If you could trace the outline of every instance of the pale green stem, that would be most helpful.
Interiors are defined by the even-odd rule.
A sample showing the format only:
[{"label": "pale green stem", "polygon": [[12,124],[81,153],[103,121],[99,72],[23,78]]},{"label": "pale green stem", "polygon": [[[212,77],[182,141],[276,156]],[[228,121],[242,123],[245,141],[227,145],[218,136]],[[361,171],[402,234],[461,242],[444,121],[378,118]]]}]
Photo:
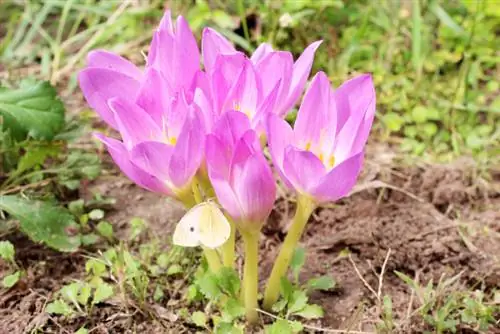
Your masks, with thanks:
[{"label": "pale green stem", "polygon": [[204,255],[207,261],[209,268],[211,272],[216,273],[220,270],[221,266],[222,266],[221,263],[219,255],[216,250],[205,247],[202,247],[203,251],[204,251]]},{"label": "pale green stem", "polygon": [[235,241],[236,231],[235,226],[230,217],[227,217],[230,223],[231,227],[231,233],[229,238],[224,245],[221,246],[222,255],[223,259],[223,265],[226,267],[232,268],[234,267],[235,257]]},{"label": "pale green stem", "polygon": [[275,262],[265,290],[263,304],[264,309],[270,310],[279,298],[281,278],[285,276],[294,252],[303,232],[309,218],[315,208],[315,204],[309,197],[298,196],[296,212],[289,230]]},{"label": "pale green stem", "polygon": [[258,320],[257,308],[258,306],[257,298],[258,292],[258,258],[259,240],[260,232],[246,232],[242,233],[242,236],[244,244],[245,254],[243,274],[243,299],[245,307],[246,318],[249,324],[255,324]]}]

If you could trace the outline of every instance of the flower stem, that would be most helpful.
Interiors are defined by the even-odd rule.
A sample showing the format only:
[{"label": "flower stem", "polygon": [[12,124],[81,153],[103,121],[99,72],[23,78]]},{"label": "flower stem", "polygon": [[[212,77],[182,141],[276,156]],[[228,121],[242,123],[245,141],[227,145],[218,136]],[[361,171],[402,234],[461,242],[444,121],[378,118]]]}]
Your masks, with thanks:
[{"label": "flower stem", "polygon": [[315,206],[314,202],[310,198],[298,195],[296,212],[289,230],[275,262],[265,290],[263,304],[264,309],[270,310],[279,298],[281,278],[285,276],[297,244],[300,239],[309,218],[314,210]]},{"label": "flower stem", "polygon": [[231,233],[229,238],[224,244],[221,248],[222,252],[223,264],[226,267],[232,268],[234,267],[235,257],[235,237],[236,233],[235,226],[230,217],[227,217],[231,227]]},{"label": "flower stem", "polygon": [[222,265],[220,260],[219,255],[215,249],[207,248],[209,247],[202,247],[203,251],[209,267],[209,270],[214,273],[217,273],[220,269]]},{"label": "flower stem", "polygon": [[258,307],[257,299],[258,291],[258,252],[260,232],[243,232],[242,236],[244,244],[245,254],[243,274],[244,303],[245,307],[246,317],[248,323],[253,324],[258,321],[257,307]]}]

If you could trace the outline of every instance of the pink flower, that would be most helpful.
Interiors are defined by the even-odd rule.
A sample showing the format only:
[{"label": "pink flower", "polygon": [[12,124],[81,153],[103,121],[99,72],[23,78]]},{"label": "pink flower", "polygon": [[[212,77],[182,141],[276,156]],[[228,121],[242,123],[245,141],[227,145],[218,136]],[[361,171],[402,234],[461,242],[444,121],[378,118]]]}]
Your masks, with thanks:
[{"label": "pink flower", "polygon": [[95,110],[108,125],[118,130],[113,112],[108,104],[109,99],[117,97],[124,98],[142,105],[146,96],[153,96],[161,93],[164,105],[170,103],[170,99],[175,99],[178,93],[182,90],[190,103],[194,94],[192,85],[196,75],[200,70],[200,57],[196,40],[185,20],[182,16],[178,17],[175,31],[172,25],[170,11],[167,11],[153,37],[147,61],[146,72],[144,73],[136,66],[118,55],[102,50],[91,51],[87,57],[87,68],[81,71],[78,76],[79,84],[90,107]]},{"label": "pink flower", "polygon": [[205,136],[204,126],[199,111],[195,105],[188,105],[184,98],[176,102],[163,118],[163,126],[159,126],[151,115],[139,106],[123,98],[118,97],[110,100],[109,105],[115,116],[115,120],[123,140],[122,142],[99,134],[95,136],[105,144],[113,159],[125,175],[140,186],[151,191],[162,193],[176,197],[188,189],[203,160]]},{"label": "pink flower", "polygon": [[314,78],[308,90],[305,95],[293,129],[283,120],[273,115],[269,115],[267,125],[268,140],[273,162],[283,180],[289,187],[302,194],[311,197],[317,202],[334,201],[348,194],[354,185],[362,166],[365,145],[371,128],[375,111],[375,93],[372,80],[370,75],[363,75],[347,81],[336,90],[332,90],[327,77],[323,72],[319,72]]},{"label": "pink flower", "polygon": [[[265,43],[258,47],[250,59],[255,71],[260,77],[262,94],[265,99],[272,94],[276,94],[276,101],[272,111],[283,118],[288,113],[299,99],[311,70],[315,52],[322,41],[317,41],[308,46],[294,64],[291,52],[279,51],[274,51],[270,45]],[[202,44],[202,52],[205,69],[210,78],[216,81],[217,87],[226,87],[214,96],[216,109],[221,108],[221,93],[223,97],[235,83],[235,78],[237,78],[246,57],[241,53],[236,51],[229,41],[213,29],[207,28],[203,31]],[[224,60],[218,59],[222,57]]]},{"label": "pink flower", "polygon": [[257,135],[250,127],[250,122],[244,114],[234,111],[229,111],[220,118],[214,127],[213,133],[207,136],[206,149],[206,157],[209,176],[216,193],[219,202],[241,228],[245,230],[258,230],[270,213],[275,200],[276,188],[272,172],[262,152]]}]

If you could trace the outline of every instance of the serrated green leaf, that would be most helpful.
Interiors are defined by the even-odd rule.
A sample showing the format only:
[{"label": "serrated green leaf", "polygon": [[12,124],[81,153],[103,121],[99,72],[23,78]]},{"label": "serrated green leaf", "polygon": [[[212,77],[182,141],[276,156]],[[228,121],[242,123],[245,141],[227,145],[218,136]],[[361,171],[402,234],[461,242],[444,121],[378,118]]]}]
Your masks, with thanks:
[{"label": "serrated green leaf", "polygon": [[239,300],[234,298],[229,298],[225,303],[223,309],[224,320],[230,322],[231,322],[236,319],[243,316],[245,313],[245,309],[244,307]]},{"label": "serrated green leaf", "polygon": [[298,276],[305,262],[305,249],[303,248],[296,248],[291,260],[290,264],[290,268],[292,269],[292,271],[296,282],[298,280]]},{"label": "serrated green leaf", "polygon": [[288,312],[291,314],[303,309],[307,304],[308,298],[305,292],[306,291],[295,290],[292,295],[288,305]]},{"label": "serrated green leaf", "polygon": [[217,274],[217,278],[218,282],[220,288],[231,296],[236,297],[239,291],[240,287],[240,280],[237,272],[232,268],[224,267],[219,270]]},{"label": "serrated green leaf", "polygon": [[114,295],[114,291],[113,286],[107,283],[103,283],[98,286],[97,287],[94,293],[92,304],[97,304],[106,300]]},{"label": "serrated green leaf", "polygon": [[204,328],[206,327],[207,318],[205,314],[204,313],[199,311],[195,311],[191,316],[191,320],[196,326]]},{"label": "serrated green leaf", "polygon": [[9,195],[0,197],[0,209],[7,212],[13,217],[20,221],[21,230],[29,236],[34,242],[42,242],[60,251],[71,252],[76,251],[81,244],[81,240],[79,232],[79,226],[75,222],[72,214],[68,212],[65,208],[46,202],[25,199],[18,196]]},{"label": "serrated green leaf", "polygon": [[56,314],[66,316],[73,315],[74,311],[66,302],[60,299],[48,304],[45,309],[46,312],[50,314]]},{"label": "serrated green leaf", "polygon": [[38,140],[50,140],[64,127],[64,106],[57,96],[55,88],[51,86],[49,82],[37,82],[27,84],[23,87],[15,90],[0,90],[0,115],[3,119],[2,128],[9,129],[16,140],[22,140],[28,136]]},{"label": "serrated green leaf", "polygon": [[96,229],[100,235],[109,240],[112,240],[113,238],[113,228],[111,224],[109,222],[105,221],[102,221],[97,224]]},{"label": "serrated green leaf", "polygon": [[283,319],[279,319],[271,325],[270,326],[266,326],[265,331],[266,334],[290,334],[294,332],[294,330],[289,321]]},{"label": "serrated green leaf", "polygon": [[219,286],[217,276],[207,271],[203,276],[196,281],[198,287],[200,292],[207,298],[211,300],[215,300],[222,296],[222,292]]},{"label": "serrated green leaf", "polygon": [[20,271],[16,271],[15,273],[5,276],[2,280],[2,285],[3,287],[8,289],[14,286],[19,280],[21,273]]},{"label": "serrated green leaf", "polygon": [[11,263],[14,262],[15,253],[15,249],[13,244],[9,241],[0,241],[0,257],[6,261]]},{"label": "serrated green leaf", "polygon": [[310,279],[306,284],[306,288],[312,290],[329,290],[334,288],[336,284],[335,280],[332,278],[328,276],[320,276],[322,277],[314,278]]},{"label": "serrated green leaf", "polygon": [[278,313],[279,313],[284,310],[288,302],[286,299],[280,299],[279,301],[275,303],[272,307],[272,311]]},{"label": "serrated green leaf", "polygon": [[309,305],[305,305],[302,309],[292,314],[302,317],[306,319],[317,319],[323,317],[324,313],[323,309],[318,305],[312,304],[307,304]]}]

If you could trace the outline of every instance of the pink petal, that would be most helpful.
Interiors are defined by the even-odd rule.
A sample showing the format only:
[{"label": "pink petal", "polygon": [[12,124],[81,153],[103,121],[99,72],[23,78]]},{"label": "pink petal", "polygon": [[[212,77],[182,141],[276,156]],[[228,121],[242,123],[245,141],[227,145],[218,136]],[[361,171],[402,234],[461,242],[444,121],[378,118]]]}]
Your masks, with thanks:
[{"label": "pink petal", "polygon": [[219,115],[233,82],[240,72],[246,57],[243,53],[239,52],[230,55],[218,54],[213,70],[213,71],[210,75],[212,98],[214,103],[215,112]]},{"label": "pink petal", "polygon": [[[175,63],[173,64],[173,68],[175,75],[175,82],[178,87],[189,88],[196,74],[200,69],[200,54],[195,36],[194,35],[185,19],[181,15],[177,19],[174,55],[175,53]],[[167,49],[162,52],[169,52],[169,50]]]},{"label": "pink petal", "polygon": [[142,73],[140,69],[132,63],[120,56],[105,50],[93,50],[88,53],[87,58],[87,64],[88,68],[99,68],[112,70],[126,75],[134,79],[139,81],[142,77]]},{"label": "pink petal", "polygon": [[173,152],[173,147],[162,142],[150,141],[146,141],[137,144],[130,152],[132,162],[148,173],[156,177],[161,180],[165,181],[169,180],[169,174],[168,165]]},{"label": "pink petal", "polygon": [[177,98],[172,101],[169,107],[164,114],[162,122],[162,127],[163,131],[167,134],[168,138],[172,139],[173,138],[178,139],[182,131],[185,124],[186,119],[192,108],[188,103],[184,94],[183,90],[177,97]]},{"label": "pink petal", "polygon": [[203,30],[202,41],[202,47],[203,61],[205,69],[208,73],[212,73],[218,54],[230,54],[236,52],[233,45],[224,37],[220,34],[214,30],[210,28],[206,28]]},{"label": "pink petal", "polygon": [[232,156],[232,147],[228,147],[223,144],[214,134],[208,134],[206,140],[206,145],[205,152],[206,160],[208,171],[210,178],[219,177],[229,181],[230,168],[230,164]]},{"label": "pink petal", "polygon": [[257,79],[257,76],[252,64],[248,59],[243,63],[243,67],[240,72],[229,92],[221,112],[232,110],[240,111],[253,117],[256,113],[258,104],[261,97],[259,96],[261,92],[260,83]]},{"label": "pink petal", "polygon": [[80,87],[90,107],[96,111],[107,124],[116,129],[118,128],[114,118],[114,115],[108,105],[108,100],[114,97],[121,97],[134,99],[138,92],[140,84],[136,79],[122,73],[107,69],[97,68],[87,68],[79,73],[78,78]]},{"label": "pink petal", "polygon": [[179,188],[183,188],[191,182],[192,178],[196,173],[202,162],[205,149],[205,130],[203,126],[203,122],[199,111],[190,110],[176,144],[169,164],[169,175],[171,180],[175,187]]},{"label": "pink petal", "polygon": [[285,153],[285,149],[294,142],[294,134],[292,129],[288,123],[276,115],[274,114],[269,114],[267,118],[266,131],[268,140],[268,144],[273,163],[283,182],[290,188],[292,188],[292,186],[285,175],[283,169],[283,164]]},{"label": "pink petal", "polygon": [[336,128],[336,115],[335,104],[330,99],[331,86],[325,72],[318,72],[313,79],[310,86],[305,95],[298,113],[294,128],[297,143],[303,148],[307,145],[311,146],[321,145],[321,142],[326,140],[330,145],[329,152],[333,144],[333,138],[335,138]]},{"label": "pink petal", "polygon": [[216,135],[223,145],[231,150],[231,156],[233,151],[237,141],[244,135],[246,131],[250,129],[250,123],[248,118],[243,113],[235,111],[230,111],[223,114],[214,126],[212,133]]},{"label": "pink petal", "polygon": [[245,222],[259,223],[263,223],[270,213],[274,204],[276,193],[275,181],[273,177],[272,172],[267,162],[264,157],[260,152],[256,152],[247,158],[243,166],[240,176],[235,181],[233,188],[241,206],[244,216]]},{"label": "pink petal", "polygon": [[140,107],[124,98],[114,98],[109,101],[109,105],[115,114],[115,120],[125,145],[129,150],[138,143],[144,141],[161,141],[163,137],[161,130],[151,117]]},{"label": "pink petal", "polygon": [[356,183],[357,179],[362,167],[364,153],[360,152],[336,166],[322,178],[320,180],[315,188],[311,192],[314,198],[321,202],[335,201],[347,195]]},{"label": "pink petal", "polygon": [[230,216],[236,219],[244,214],[242,212],[241,206],[234,191],[230,185],[227,179],[223,178],[219,176],[210,176],[210,180],[215,191],[218,201],[224,209],[228,212]]},{"label": "pink petal", "polygon": [[172,91],[168,84],[160,72],[153,68],[147,68],[144,79],[141,85],[137,98],[136,103],[148,113],[157,124],[161,127],[165,112],[169,109],[172,97]]},{"label": "pink petal", "polygon": [[284,107],[285,112],[288,112],[296,103],[300,97],[310,73],[314,59],[315,52],[322,42],[323,41],[318,41],[313,43],[308,46],[297,60],[293,66],[293,73],[289,93],[286,100]]},{"label": "pink petal", "polygon": [[266,55],[274,51],[271,45],[267,43],[261,43],[253,53],[251,57],[251,61],[255,64],[259,63]]},{"label": "pink petal", "polygon": [[173,26],[171,16],[171,12],[170,10],[166,10],[162,18],[158,27],[158,30],[162,30],[166,31],[170,34],[173,34]]},{"label": "pink petal", "polygon": [[107,148],[111,156],[122,172],[130,179],[141,187],[154,192],[170,195],[171,192],[164,182],[160,181],[159,179],[143,170],[130,161],[129,153],[123,143],[114,139],[105,136],[101,134],[95,134],[95,137],[103,143]]},{"label": "pink petal", "polygon": [[284,173],[297,192],[308,194],[316,186],[318,182],[326,173],[325,167],[318,157],[308,151],[300,150],[290,145],[285,151],[285,155],[283,163],[283,167]]},{"label": "pink petal", "polygon": [[258,107],[255,115],[252,120],[252,128],[256,130],[259,136],[263,135],[265,133],[266,125],[267,118],[269,114],[272,114],[275,108],[279,89],[280,89],[281,81],[278,81],[275,87],[267,97],[263,101]]},{"label": "pink petal", "polygon": [[233,172],[235,172],[235,167],[238,165],[244,164],[248,157],[257,152],[261,150],[256,133],[252,130],[247,130],[243,135],[236,143],[234,149],[231,162],[231,183],[233,184],[235,179],[239,178],[239,176]]},{"label": "pink petal", "polygon": [[290,52],[279,51],[275,51],[266,55],[256,66],[256,71],[261,78],[263,92],[263,96],[268,96],[275,87],[278,82],[281,81],[277,99],[277,106],[275,113],[279,115],[284,116],[288,110],[283,109],[285,101],[287,97],[292,77],[293,57]]}]

